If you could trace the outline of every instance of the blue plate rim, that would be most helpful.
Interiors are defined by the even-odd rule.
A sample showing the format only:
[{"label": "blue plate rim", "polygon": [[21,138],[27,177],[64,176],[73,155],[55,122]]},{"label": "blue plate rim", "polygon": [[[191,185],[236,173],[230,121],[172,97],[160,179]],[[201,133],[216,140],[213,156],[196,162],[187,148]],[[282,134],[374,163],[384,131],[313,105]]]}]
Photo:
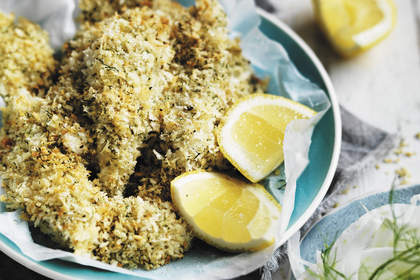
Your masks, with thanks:
[{"label": "blue plate rim", "polygon": [[[305,242],[304,241],[312,231],[319,226],[321,222],[332,217],[345,210],[351,208],[359,207],[363,207],[364,212],[358,216],[356,213],[355,215],[357,218],[352,222],[344,226],[343,231],[344,231],[354,223],[355,223],[365,215],[368,213],[365,211],[372,211],[378,208],[382,207],[386,205],[390,205],[389,200],[389,195],[392,190],[382,190],[359,195],[347,202],[341,206],[333,210],[314,223],[304,235],[300,237],[299,243]],[[394,194],[393,203],[400,204],[405,204],[409,205],[410,203],[398,201],[400,199],[394,198],[404,192],[414,192],[410,198],[416,195],[420,195],[420,192],[415,192],[415,189],[419,189],[420,184],[411,184],[413,185],[404,186],[393,190]],[[365,206],[366,201],[373,201],[375,206]],[[380,202],[382,196],[386,196],[386,202]],[[344,232],[342,232],[335,238],[337,238]],[[291,246],[288,241],[288,247]],[[324,243],[329,241],[327,239]],[[297,250],[301,250],[300,248]]]},{"label": "blue plate rim", "polygon": [[304,51],[310,58],[316,67],[320,74],[327,90],[328,91],[331,104],[331,108],[333,113],[335,134],[334,137],[334,144],[332,156],[328,171],[324,181],[316,196],[309,206],[305,211],[292,226],[290,226],[278,243],[280,245],[286,242],[293,234],[297,232],[312,215],[320,204],[326,194],[333,179],[338,163],[341,146],[341,138],[342,128],[340,110],[338,102],[333,85],[329,76],[323,65],[313,51],[301,37],[287,25],[272,15],[258,7],[257,11],[259,15],[265,18],[271,22],[293,39]]},{"label": "blue plate rim", "polygon": [[[331,104],[331,108],[333,113],[334,125],[335,132],[334,139],[334,144],[332,156],[328,171],[324,181],[319,190],[317,195],[305,211],[291,227],[289,227],[277,244],[280,245],[286,242],[293,234],[299,230],[315,211],[321,202],[327,192],[332,181],[337,167],[341,145],[341,121],[339,105],[337,99],[333,85],[327,72],[318,58],[309,46],[289,27],[284,23],[272,15],[258,7],[257,9],[258,14],[275,25],[295,41],[309,57],[319,72],[328,92]],[[4,243],[0,241],[0,250],[15,261],[29,269],[52,279],[73,280],[77,280],[79,279],[61,273],[46,267],[40,265],[31,259],[16,251]]]}]

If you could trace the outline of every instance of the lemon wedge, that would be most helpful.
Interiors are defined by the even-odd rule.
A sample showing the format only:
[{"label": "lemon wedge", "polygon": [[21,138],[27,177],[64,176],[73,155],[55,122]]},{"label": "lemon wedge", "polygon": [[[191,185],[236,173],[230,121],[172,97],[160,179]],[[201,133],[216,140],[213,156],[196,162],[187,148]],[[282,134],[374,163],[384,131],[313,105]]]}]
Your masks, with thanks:
[{"label": "lemon wedge", "polygon": [[261,185],[248,183],[216,172],[194,171],[179,176],[171,182],[171,195],[173,203],[183,217],[192,228],[197,237],[220,249],[233,252],[242,251],[256,251],[267,247],[275,241],[275,235],[279,223],[281,207],[267,191]]},{"label": "lemon wedge", "polygon": [[282,97],[269,94],[252,94],[238,101],[227,114],[224,122],[218,132],[217,138],[220,148],[224,156],[248,179],[252,182],[257,182],[268,175],[283,162],[284,158],[283,151],[283,143],[286,127],[292,120],[309,118],[315,115],[315,111],[307,107],[292,100]]},{"label": "lemon wedge", "polygon": [[396,8],[393,0],[313,0],[316,16],[322,28],[337,51],[344,56],[349,57],[371,48],[389,35],[396,23]]}]

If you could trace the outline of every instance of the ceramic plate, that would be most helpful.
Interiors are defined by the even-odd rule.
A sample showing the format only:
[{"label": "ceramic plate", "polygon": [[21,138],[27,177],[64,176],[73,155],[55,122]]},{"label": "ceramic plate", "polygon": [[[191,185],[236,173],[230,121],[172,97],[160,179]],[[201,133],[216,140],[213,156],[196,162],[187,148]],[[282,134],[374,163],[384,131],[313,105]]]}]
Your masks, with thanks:
[{"label": "ceramic plate", "polygon": [[[325,244],[330,244],[345,230],[353,223],[366,213],[365,207],[370,210],[375,209],[384,205],[389,204],[389,192],[384,192],[378,194],[372,195],[362,199],[353,202],[326,216],[313,226],[311,229],[302,240],[300,249],[301,257],[305,260],[314,263],[316,262],[316,250],[320,251],[325,248]],[[420,185],[416,185],[411,187],[395,190],[393,196],[393,202],[395,203],[410,204],[411,197],[420,193]]]},{"label": "ceramic plate", "polygon": [[[329,78],[325,70],[310,48],[287,26],[262,10],[258,10],[262,20],[261,29],[267,36],[281,43],[288,52],[290,57],[302,74],[323,89],[329,97],[332,106],[315,128],[309,153],[310,163],[297,182],[296,200],[294,210],[288,228],[281,241],[283,243],[299,229],[309,218],[320,203],[327,191],[332,180],[337,165],[341,140],[341,124],[338,104]],[[138,277],[130,276],[96,269],[58,260],[37,262],[21,254],[20,250],[9,240],[0,233],[0,249],[16,261],[29,268],[48,277],[56,279],[125,279],[145,279]],[[176,265],[182,265],[183,260],[179,260]]]}]

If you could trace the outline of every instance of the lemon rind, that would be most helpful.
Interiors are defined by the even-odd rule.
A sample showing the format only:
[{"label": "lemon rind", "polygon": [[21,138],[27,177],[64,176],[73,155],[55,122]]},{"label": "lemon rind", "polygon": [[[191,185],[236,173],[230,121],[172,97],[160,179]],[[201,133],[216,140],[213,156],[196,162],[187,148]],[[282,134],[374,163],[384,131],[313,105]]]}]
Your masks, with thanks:
[{"label": "lemon rind", "polygon": [[[209,172],[201,170],[189,172],[180,175],[171,182],[171,193],[172,199],[176,208],[181,215],[190,226],[195,234],[198,238],[215,247],[224,251],[233,252],[258,251],[268,247],[276,241],[275,235],[280,219],[281,206],[267,191],[262,185],[256,184],[251,184],[223,174],[214,172]],[[272,218],[272,222],[266,233],[259,238],[252,239],[250,242],[242,243],[238,243],[228,242],[221,238],[214,237],[200,229],[195,223],[192,218],[182,206],[177,203],[180,198],[181,192],[178,187],[180,187],[184,183],[193,181],[197,177],[202,178],[203,175],[207,178],[213,177],[223,177],[237,182],[242,184],[257,196],[264,204],[268,206],[271,217],[274,213],[275,218]]]},{"label": "lemon rind", "polygon": [[[378,24],[383,24],[387,25],[387,29],[385,31],[383,27],[377,27],[375,30],[375,27],[368,29],[360,33],[356,34],[352,37],[354,44],[351,48],[345,48],[336,40],[335,35],[331,34],[329,30],[326,25],[325,16],[322,10],[321,5],[322,0],[312,0],[315,14],[315,18],[319,24],[322,30],[326,36],[329,40],[332,46],[336,52],[345,58],[349,58],[353,57],[370,49],[388,37],[389,35],[395,27],[396,23],[396,7],[393,0],[377,0],[380,5],[381,10],[390,18],[383,20]],[[375,39],[366,39],[367,35],[375,33]],[[376,30],[381,29],[381,32]]]},{"label": "lemon rind", "polygon": [[[248,104],[252,102],[258,105],[272,105],[274,103],[295,111],[308,118],[313,116],[317,113],[310,108],[290,99],[280,96],[269,94],[252,94],[241,99],[230,109],[226,115],[227,116],[217,132],[217,138],[221,152],[242,175],[252,182],[255,183],[267,176],[279,166],[282,162],[281,158],[269,172],[259,172],[259,170],[253,168],[252,161],[246,157],[246,151],[242,150],[229,136],[229,132],[241,114],[253,107]],[[225,147],[229,146],[229,152]],[[241,162],[245,164],[240,164]]]},{"label": "lemon rind", "polygon": [[369,46],[374,43],[381,40],[393,28],[393,11],[391,6],[389,5],[388,0],[377,0],[378,5],[379,9],[383,12],[384,16],[383,20],[371,28],[364,31],[353,36],[353,40],[358,46],[363,47]]}]

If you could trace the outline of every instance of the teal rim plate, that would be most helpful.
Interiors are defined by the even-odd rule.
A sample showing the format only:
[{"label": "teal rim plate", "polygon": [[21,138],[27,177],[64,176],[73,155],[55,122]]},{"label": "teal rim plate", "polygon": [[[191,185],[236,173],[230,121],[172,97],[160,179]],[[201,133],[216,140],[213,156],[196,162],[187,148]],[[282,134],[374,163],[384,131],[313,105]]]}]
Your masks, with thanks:
[{"label": "teal rim plate", "polygon": [[[330,244],[344,232],[349,226],[355,222],[366,213],[366,208],[372,210],[389,204],[390,191],[376,194],[354,201],[324,217],[314,225],[301,241],[300,250],[302,259],[312,263],[316,263],[316,251],[320,251],[325,248],[325,244]],[[420,194],[420,185],[417,185],[409,187],[395,190],[393,194],[393,203],[400,204],[410,204],[410,199],[415,195]]]},{"label": "teal rim plate", "polygon": [[[338,104],[332,84],[326,71],[319,60],[305,42],[285,24],[262,10],[257,10],[262,20],[260,28],[268,37],[282,44],[287,51],[291,59],[302,74],[325,91],[330,99],[331,107],[316,126],[312,138],[309,154],[310,163],[297,181],[297,186],[294,210],[288,228],[280,242],[284,243],[310,218],[326,194],[334,175],[337,166],[341,142],[341,122]],[[21,264],[34,271],[50,278],[63,280],[86,279],[111,279],[115,280],[144,279],[144,278],[106,271],[59,260],[55,260],[38,262],[31,259],[22,254],[15,244],[0,233],[0,250]]]}]

